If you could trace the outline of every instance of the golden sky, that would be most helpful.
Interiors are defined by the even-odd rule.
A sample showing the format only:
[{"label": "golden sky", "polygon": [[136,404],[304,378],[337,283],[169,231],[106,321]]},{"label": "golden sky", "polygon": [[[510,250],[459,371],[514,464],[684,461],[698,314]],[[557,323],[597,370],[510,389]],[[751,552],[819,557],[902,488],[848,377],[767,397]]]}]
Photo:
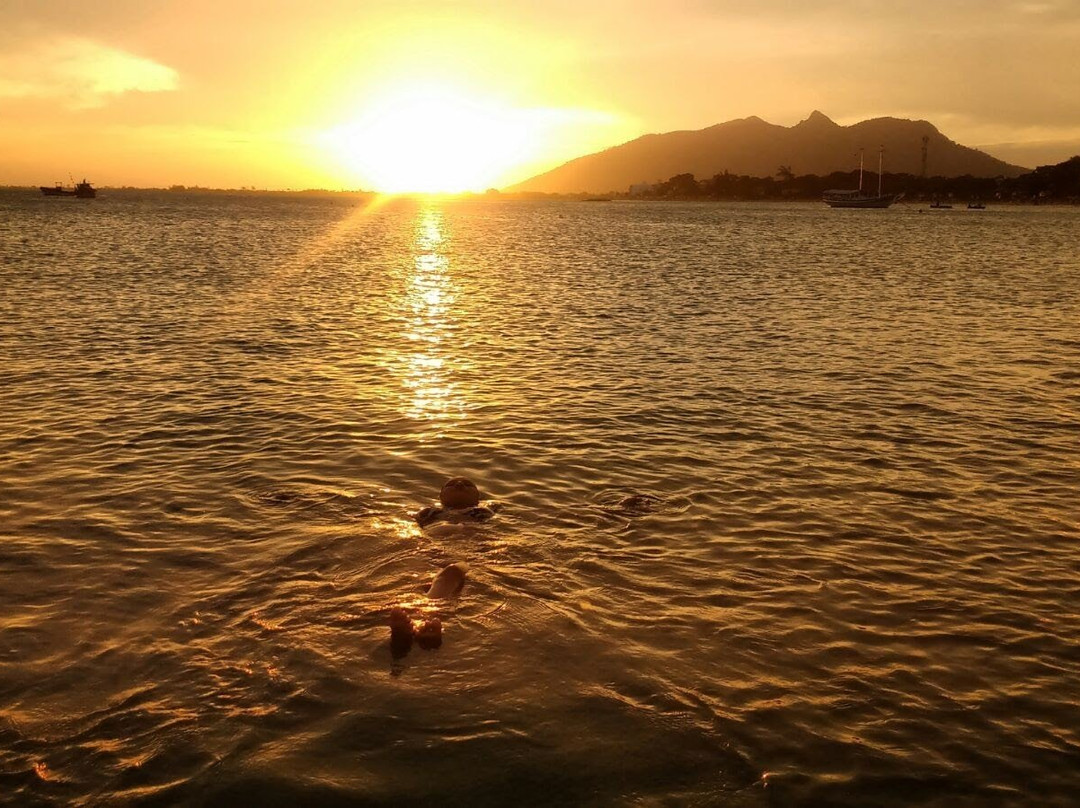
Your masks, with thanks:
[{"label": "golden sky", "polygon": [[100,0],[0,0],[0,184],[42,184],[85,175],[99,185],[327,188],[397,190],[479,190],[511,184],[572,158],[651,132],[698,128],[750,114],[790,126],[817,108],[842,124],[882,115],[929,119],[951,138],[1024,165],[1058,161],[1080,151],[1080,58],[1080,1],[951,0],[922,6],[869,0],[755,0],[480,2],[364,2],[360,0]]}]

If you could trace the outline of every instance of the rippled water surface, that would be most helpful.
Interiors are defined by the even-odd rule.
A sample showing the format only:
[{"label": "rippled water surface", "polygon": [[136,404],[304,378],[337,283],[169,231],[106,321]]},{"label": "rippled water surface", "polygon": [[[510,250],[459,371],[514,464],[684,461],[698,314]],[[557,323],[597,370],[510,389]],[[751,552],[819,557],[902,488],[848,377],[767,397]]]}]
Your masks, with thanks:
[{"label": "rippled water surface", "polygon": [[[87,202],[6,192],[0,213],[0,801],[21,805],[462,805],[1075,805],[1080,785],[1080,210],[1050,209],[835,211],[816,206],[401,200],[363,207],[350,200],[115,193]],[[469,475],[502,510],[477,528],[420,530],[410,518],[452,474]],[[392,657],[385,615],[397,603],[443,617],[443,647]],[[419,593],[449,561],[467,561],[471,577],[458,600],[430,604]]]}]

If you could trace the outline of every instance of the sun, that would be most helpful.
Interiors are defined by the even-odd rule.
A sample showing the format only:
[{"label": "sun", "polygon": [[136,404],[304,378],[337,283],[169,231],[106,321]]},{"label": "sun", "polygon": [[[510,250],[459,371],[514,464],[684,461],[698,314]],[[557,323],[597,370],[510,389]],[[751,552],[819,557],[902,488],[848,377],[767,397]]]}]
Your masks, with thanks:
[{"label": "sun", "polygon": [[447,193],[482,190],[502,183],[510,171],[536,156],[540,135],[527,110],[519,110],[480,95],[432,82],[389,88],[372,99],[356,119],[325,132],[321,141],[335,159],[367,189],[388,193]]}]

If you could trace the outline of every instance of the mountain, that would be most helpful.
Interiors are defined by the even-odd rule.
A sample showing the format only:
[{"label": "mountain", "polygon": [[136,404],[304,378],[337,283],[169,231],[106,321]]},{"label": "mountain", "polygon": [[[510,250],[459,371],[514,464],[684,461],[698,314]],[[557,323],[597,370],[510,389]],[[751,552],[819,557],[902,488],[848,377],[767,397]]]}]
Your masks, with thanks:
[{"label": "mountain", "polygon": [[1027,170],[950,140],[928,122],[887,117],[871,119],[849,126],[840,126],[816,110],[808,118],[789,128],[768,123],[757,116],[729,121],[700,130],[650,134],[594,154],[584,156],[511,187],[510,191],[561,193],[626,191],[631,184],[664,180],[681,173],[691,173],[702,180],[727,171],[739,175],[773,177],[781,165],[788,166],[795,175],[815,174],[820,176],[857,167],[858,148],[866,149],[866,168],[876,171],[878,147],[884,146],[886,172],[921,174],[923,137],[927,138],[927,176],[1015,177]]}]

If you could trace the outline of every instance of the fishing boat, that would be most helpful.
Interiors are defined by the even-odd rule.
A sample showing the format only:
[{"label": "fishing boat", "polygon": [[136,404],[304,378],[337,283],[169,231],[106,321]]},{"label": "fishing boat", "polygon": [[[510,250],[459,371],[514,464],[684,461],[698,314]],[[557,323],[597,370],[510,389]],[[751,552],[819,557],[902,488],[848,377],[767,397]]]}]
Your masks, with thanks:
[{"label": "fishing boat", "polygon": [[887,208],[903,197],[903,194],[884,194],[882,188],[883,146],[879,151],[878,189],[877,195],[871,195],[864,192],[863,187],[864,163],[864,152],[860,148],[859,181],[859,186],[857,190],[831,190],[824,192],[823,201],[831,207],[838,208]]},{"label": "fishing boat", "polygon": [[59,182],[52,186],[38,186],[44,196],[73,196],[79,198],[94,198],[97,192],[85,178],[82,182],[75,184],[73,188],[66,188]]}]

